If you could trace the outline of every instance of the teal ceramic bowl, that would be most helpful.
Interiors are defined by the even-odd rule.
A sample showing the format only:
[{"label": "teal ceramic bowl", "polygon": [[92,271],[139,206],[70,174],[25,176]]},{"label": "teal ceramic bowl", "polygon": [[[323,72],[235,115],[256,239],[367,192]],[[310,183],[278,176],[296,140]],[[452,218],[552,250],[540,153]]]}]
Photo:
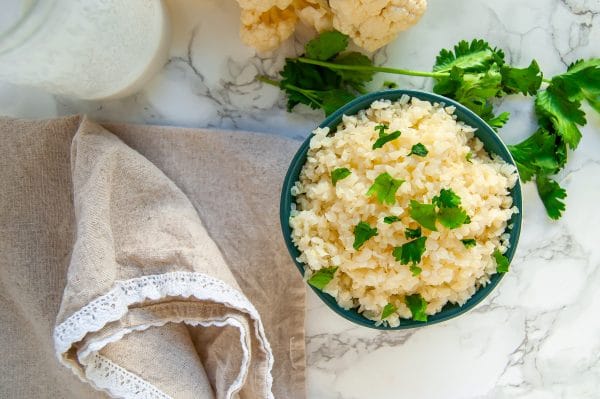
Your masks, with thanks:
[{"label": "teal ceramic bowl", "polygon": [[[459,120],[477,129],[475,135],[482,141],[487,152],[497,154],[509,164],[516,165],[510,153],[495,131],[473,112],[455,101],[433,93],[420,91],[399,89],[376,92],[362,96],[350,102],[325,119],[320,125],[335,131],[342,119],[343,115],[354,115],[360,110],[368,108],[373,101],[382,99],[397,100],[404,94],[434,103],[442,103],[448,106],[456,107],[455,114]],[[363,326],[381,330],[394,330],[414,328],[434,324],[454,318],[472,309],[494,290],[503,277],[503,274],[494,274],[489,284],[481,288],[462,306],[448,304],[439,313],[428,317],[428,321],[424,322],[402,319],[399,327],[390,327],[383,325],[375,325],[375,322],[364,317],[354,309],[348,310],[341,308],[333,297],[311,286],[320,299],[339,315],[354,323]],[[291,208],[294,198],[291,194],[291,189],[299,177],[300,172],[306,160],[311,135],[305,141],[293,158],[283,184],[280,206],[280,220],[283,234],[288,250],[300,273],[304,275],[305,265],[297,260],[300,253],[291,240],[291,230],[289,223]],[[514,204],[519,209],[519,213],[514,214],[509,224],[513,227],[507,231],[510,233],[510,247],[505,255],[511,262],[516,250],[521,228],[522,218],[522,198],[519,180],[511,192]]]}]

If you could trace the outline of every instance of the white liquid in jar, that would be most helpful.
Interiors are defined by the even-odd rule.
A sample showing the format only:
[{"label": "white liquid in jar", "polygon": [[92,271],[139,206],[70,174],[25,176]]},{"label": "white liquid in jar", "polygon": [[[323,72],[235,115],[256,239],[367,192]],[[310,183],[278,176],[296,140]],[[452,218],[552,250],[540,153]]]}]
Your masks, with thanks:
[{"label": "white liquid in jar", "polygon": [[[5,34],[0,33],[0,79],[14,83],[39,87],[51,92],[87,99],[112,98],[126,96],[140,89],[145,82],[165,64],[168,46],[168,19],[164,6],[160,0],[37,0],[20,23]],[[24,8],[32,1],[21,0]]]}]

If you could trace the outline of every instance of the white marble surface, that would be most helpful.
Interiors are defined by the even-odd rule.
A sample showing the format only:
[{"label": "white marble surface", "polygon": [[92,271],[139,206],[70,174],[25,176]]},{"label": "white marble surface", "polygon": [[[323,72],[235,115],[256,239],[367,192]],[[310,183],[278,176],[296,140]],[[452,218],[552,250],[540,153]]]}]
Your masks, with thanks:
[{"label": "white marble surface", "polygon": [[[467,315],[443,324],[408,332],[379,332],[355,326],[333,314],[309,291],[307,317],[308,397],[326,399],[385,398],[600,398],[600,241],[596,230],[600,224],[600,213],[596,208],[600,201],[600,118],[588,112],[588,126],[582,130],[584,137],[559,180],[569,192],[566,215],[559,222],[549,222],[533,186],[524,186],[524,230],[512,269],[491,297]],[[233,0],[169,0],[175,27],[170,60],[163,70],[139,93],[123,100],[103,102],[86,102],[56,97],[31,89],[0,83],[0,115],[35,118],[85,112],[100,120],[201,127],[208,126],[270,132],[300,140],[321,120],[320,113],[304,109],[292,114],[285,113],[284,101],[276,89],[254,82],[256,74],[277,72],[285,57],[301,47],[292,41],[271,57],[259,57],[239,42],[237,34],[239,12]],[[421,23],[375,56],[380,63],[415,69],[429,69],[438,50],[462,39],[481,37],[504,49],[514,64],[524,66],[535,57],[547,75],[560,72],[574,59],[600,56],[600,0],[430,0],[430,8]],[[512,111],[512,119],[501,133],[507,142],[514,142],[533,131],[532,101],[518,97],[505,99],[500,108]],[[422,78],[394,78],[403,87],[427,88],[431,83]],[[378,87],[387,76],[379,75],[372,87]]]}]

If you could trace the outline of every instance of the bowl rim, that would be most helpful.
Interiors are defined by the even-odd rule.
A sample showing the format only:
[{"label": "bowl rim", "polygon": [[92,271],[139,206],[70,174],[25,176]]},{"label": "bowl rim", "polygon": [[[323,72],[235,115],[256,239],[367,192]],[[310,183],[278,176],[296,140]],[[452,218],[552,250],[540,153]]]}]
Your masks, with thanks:
[{"label": "bowl rim", "polygon": [[[406,89],[395,89],[372,92],[356,98],[343,106],[327,117],[318,127],[334,127],[339,124],[343,115],[354,115],[361,110],[369,107],[373,101],[387,99],[393,101],[400,99],[404,95],[435,103],[439,103],[456,108],[455,114],[458,120],[469,119],[474,123],[464,122],[477,129],[476,135],[481,132],[494,142],[501,150],[502,154],[498,154],[507,162],[516,167],[516,163],[506,145],[499,136],[482,118],[466,107],[456,101],[434,93],[420,90]],[[468,312],[480,303],[492,292],[502,279],[505,273],[494,273],[487,284],[478,288],[476,292],[461,306],[455,305],[446,310],[447,304],[440,312],[428,317],[428,321],[420,322],[409,319],[402,319],[399,326],[391,327],[366,318],[354,308],[347,310],[338,305],[335,298],[308,284],[321,300],[332,310],[340,316],[351,322],[361,326],[379,330],[399,330],[423,327],[443,322]],[[305,265],[296,259],[300,252],[291,239],[291,228],[289,224],[289,216],[293,199],[291,191],[304,164],[311,140],[315,133],[311,132],[294,155],[285,176],[280,197],[280,223],[287,249],[299,272],[303,277]],[[511,245],[505,254],[511,263],[519,241],[522,223],[522,192],[520,178],[517,171],[518,180],[511,191],[514,206],[518,208],[519,212],[513,215],[509,223],[513,225],[510,231],[510,239]]]}]

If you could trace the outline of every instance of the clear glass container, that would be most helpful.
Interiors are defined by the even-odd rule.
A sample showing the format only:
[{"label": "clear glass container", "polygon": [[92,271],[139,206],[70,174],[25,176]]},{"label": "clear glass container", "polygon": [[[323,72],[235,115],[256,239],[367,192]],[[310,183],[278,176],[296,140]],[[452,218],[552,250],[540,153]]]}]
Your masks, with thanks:
[{"label": "clear glass container", "polygon": [[102,99],[124,97],[137,91],[166,63],[170,34],[168,14],[161,0],[2,0],[3,4],[0,19],[0,80],[41,88],[50,92],[67,95],[83,99]]}]

